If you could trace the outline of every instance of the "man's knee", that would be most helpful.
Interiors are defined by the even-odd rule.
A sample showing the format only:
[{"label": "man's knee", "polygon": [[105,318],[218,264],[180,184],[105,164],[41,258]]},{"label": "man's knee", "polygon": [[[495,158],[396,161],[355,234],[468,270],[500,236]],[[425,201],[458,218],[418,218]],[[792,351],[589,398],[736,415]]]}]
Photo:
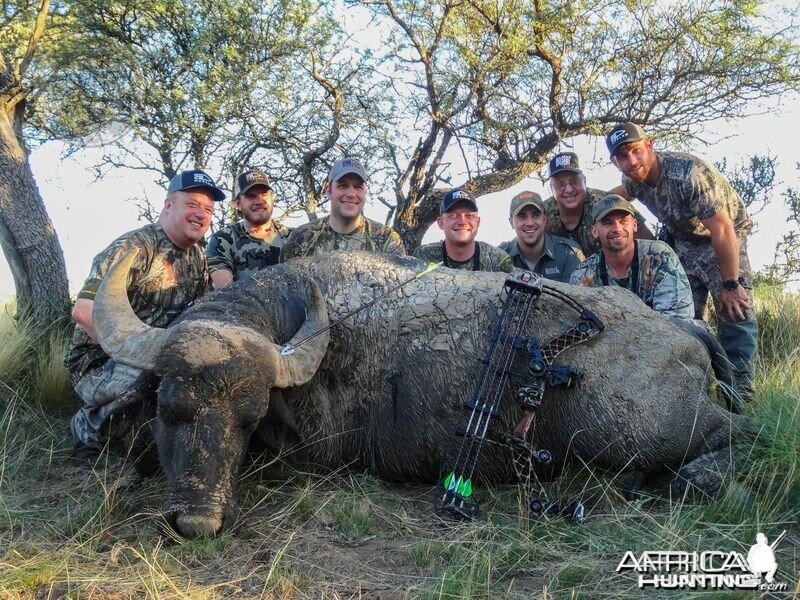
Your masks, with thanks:
[{"label": "man's knee", "polygon": [[[87,371],[75,383],[74,388],[83,405],[73,416],[70,426],[74,444],[97,448],[102,448],[112,437],[120,435],[120,428],[124,428],[128,413],[138,410],[138,406],[154,389],[150,382],[150,375],[139,370],[110,360],[100,367]],[[110,424],[112,418],[119,423]]]}]

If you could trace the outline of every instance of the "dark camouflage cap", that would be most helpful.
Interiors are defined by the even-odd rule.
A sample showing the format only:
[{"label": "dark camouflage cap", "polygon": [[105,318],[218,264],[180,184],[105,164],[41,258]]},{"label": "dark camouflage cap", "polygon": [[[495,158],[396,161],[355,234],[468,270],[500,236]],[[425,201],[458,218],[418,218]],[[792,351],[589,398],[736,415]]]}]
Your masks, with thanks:
[{"label": "dark camouflage cap", "polygon": [[579,163],[578,156],[572,152],[564,152],[555,155],[549,162],[549,177],[551,178],[556,174],[562,172],[569,172],[578,174],[582,174]]},{"label": "dark camouflage cap", "polygon": [[169,194],[180,191],[184,191],[197,188],[204,188],[210,191],[215,201],[223,201],[225,198],[225,194],[222,190],[218,188],[214,181],[208,174],[201,170],[187,170],[179,173],[173,177],[170,181],[167,192]]},{"label": "dark camouflage cap", "polygon": [[455,205],[460,204],[464,204],[472,210],[478,213],[478,206],[468,193],[459,189],[453,189],[444,195],[439,208],[439,215],[443,214],[452,210]]},{"label": "dark camouflage cap", "polygon": [[647,136],[642,128],[637,124],[630,122],[626,122],[616,126],[607,134],[606,141],[607,147],[612,158],[614,157],[619,147],[627,143],[639,141],[647,139]]},{"label": "dark camouflage cap", "polygon": [[354,174],[360,177],[365,182],[367,182],[367,174],[366,170],[360,161],[356,158],[348,157],[334,162],[329,172],[328,179],[329,182],[335,182],[349,174]]},{"label": "dark camouflage cap", "polygon": [[510,218],[514,217],[523,209],[528,206],[536,207],[540,212],[545,213],[545,208],[544,201],[538,193],[531,191],[523,191],[513,197],[510,204]]},{"label": "dark camouflage cap", "polygon": [[621,196],[614,194],[607,194],[594,204],[592,208],[592,218],[595,223],[603,218],[610,213],[616,211],[624,211],[636,217],[636,211],[631,204]]},{"label": "dark camouflage cap", "polygon": [[264,172],[257,170],[250,170],[242,173],[238,176],[234,188],[234,197],[237,197],[241,194],[245,193],[252,188],[258,185],[265,186],[271,190],[272,186],[268,176]]}]

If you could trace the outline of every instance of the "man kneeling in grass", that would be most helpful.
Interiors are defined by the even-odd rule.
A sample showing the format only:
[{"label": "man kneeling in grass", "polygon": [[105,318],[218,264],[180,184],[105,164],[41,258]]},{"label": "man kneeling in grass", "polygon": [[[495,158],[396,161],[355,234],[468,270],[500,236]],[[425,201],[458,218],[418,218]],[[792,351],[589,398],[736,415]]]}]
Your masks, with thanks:
[{"label": "man kneeling in grass", "polygon": [[65,362],[73,387],[83,404],[70,421],[74,448],[73,456],[77,461],[94,463],[107,442],[124,438],[130,431],[129,417],[137,411],[145,378],[140,370],[116,362],[105,353],[97,341],[94,329],[94,298],[104,276],[115,263],[133,251],[139,251],[131,267],[128,290],[131,306],[140,319],[154,327],[165,327],[211,286],[204,251],[198,244],[210,226],[214,202],[224,200],[225,195],[204,171],[193,170],[179,173],[170,182],[163,209],[157,222],[122,235],[94,258],[90,274],[79,294],[72,313],[77,325]]}]

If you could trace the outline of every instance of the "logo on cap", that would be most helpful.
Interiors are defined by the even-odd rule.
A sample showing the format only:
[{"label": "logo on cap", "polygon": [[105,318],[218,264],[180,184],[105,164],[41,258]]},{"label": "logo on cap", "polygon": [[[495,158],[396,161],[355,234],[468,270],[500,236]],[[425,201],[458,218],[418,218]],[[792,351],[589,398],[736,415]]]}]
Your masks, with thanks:
[{"label": "logo on cap", "polygon": [[216,187],[213,181],[207,174],[200,172],[195,172],[193,176],[194,182],[202,185],[212,187]]},{"label": "logo on cap", "polygon": [[255,181],[263,181],[267,178],[264,175],[258,172],[250,172],[245,175],[245,180],[249,183]]},{"label": "logo on cap", "polygon": [[471,200],[471,198],[466,192],[459,190],[452,192],[450,200]]},{"label": "logo on cap", "polygon": [[571,165],[571,157],[568,155],[562,155],[555,158],[555,166],[558,167],[568,166]]},{"label": "logo on cap", "polygon": [[609,136],[609,140],[611,144],[615,144],[619,141],[626,138],[628,135],[628,131],[621,129],[614,132]]}]

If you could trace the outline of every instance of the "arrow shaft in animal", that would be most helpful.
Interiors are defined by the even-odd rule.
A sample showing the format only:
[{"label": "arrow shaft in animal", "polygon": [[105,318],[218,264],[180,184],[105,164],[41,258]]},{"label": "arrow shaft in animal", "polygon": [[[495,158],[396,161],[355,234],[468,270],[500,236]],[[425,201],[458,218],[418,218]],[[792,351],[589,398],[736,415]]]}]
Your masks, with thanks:
[{"label": "arrow shaft in animal", "polygon": [[352,316],[369,307],[377,301],[402,288],[412,282],[437,269],[443,262],[429,264],[426,269],[382,293],[368,302],[347,313],[341,317],[292,345],[286,344],[281,350],[281,355],[286,355],[290,354],[298,347],[312,339],[336,326]]}]

